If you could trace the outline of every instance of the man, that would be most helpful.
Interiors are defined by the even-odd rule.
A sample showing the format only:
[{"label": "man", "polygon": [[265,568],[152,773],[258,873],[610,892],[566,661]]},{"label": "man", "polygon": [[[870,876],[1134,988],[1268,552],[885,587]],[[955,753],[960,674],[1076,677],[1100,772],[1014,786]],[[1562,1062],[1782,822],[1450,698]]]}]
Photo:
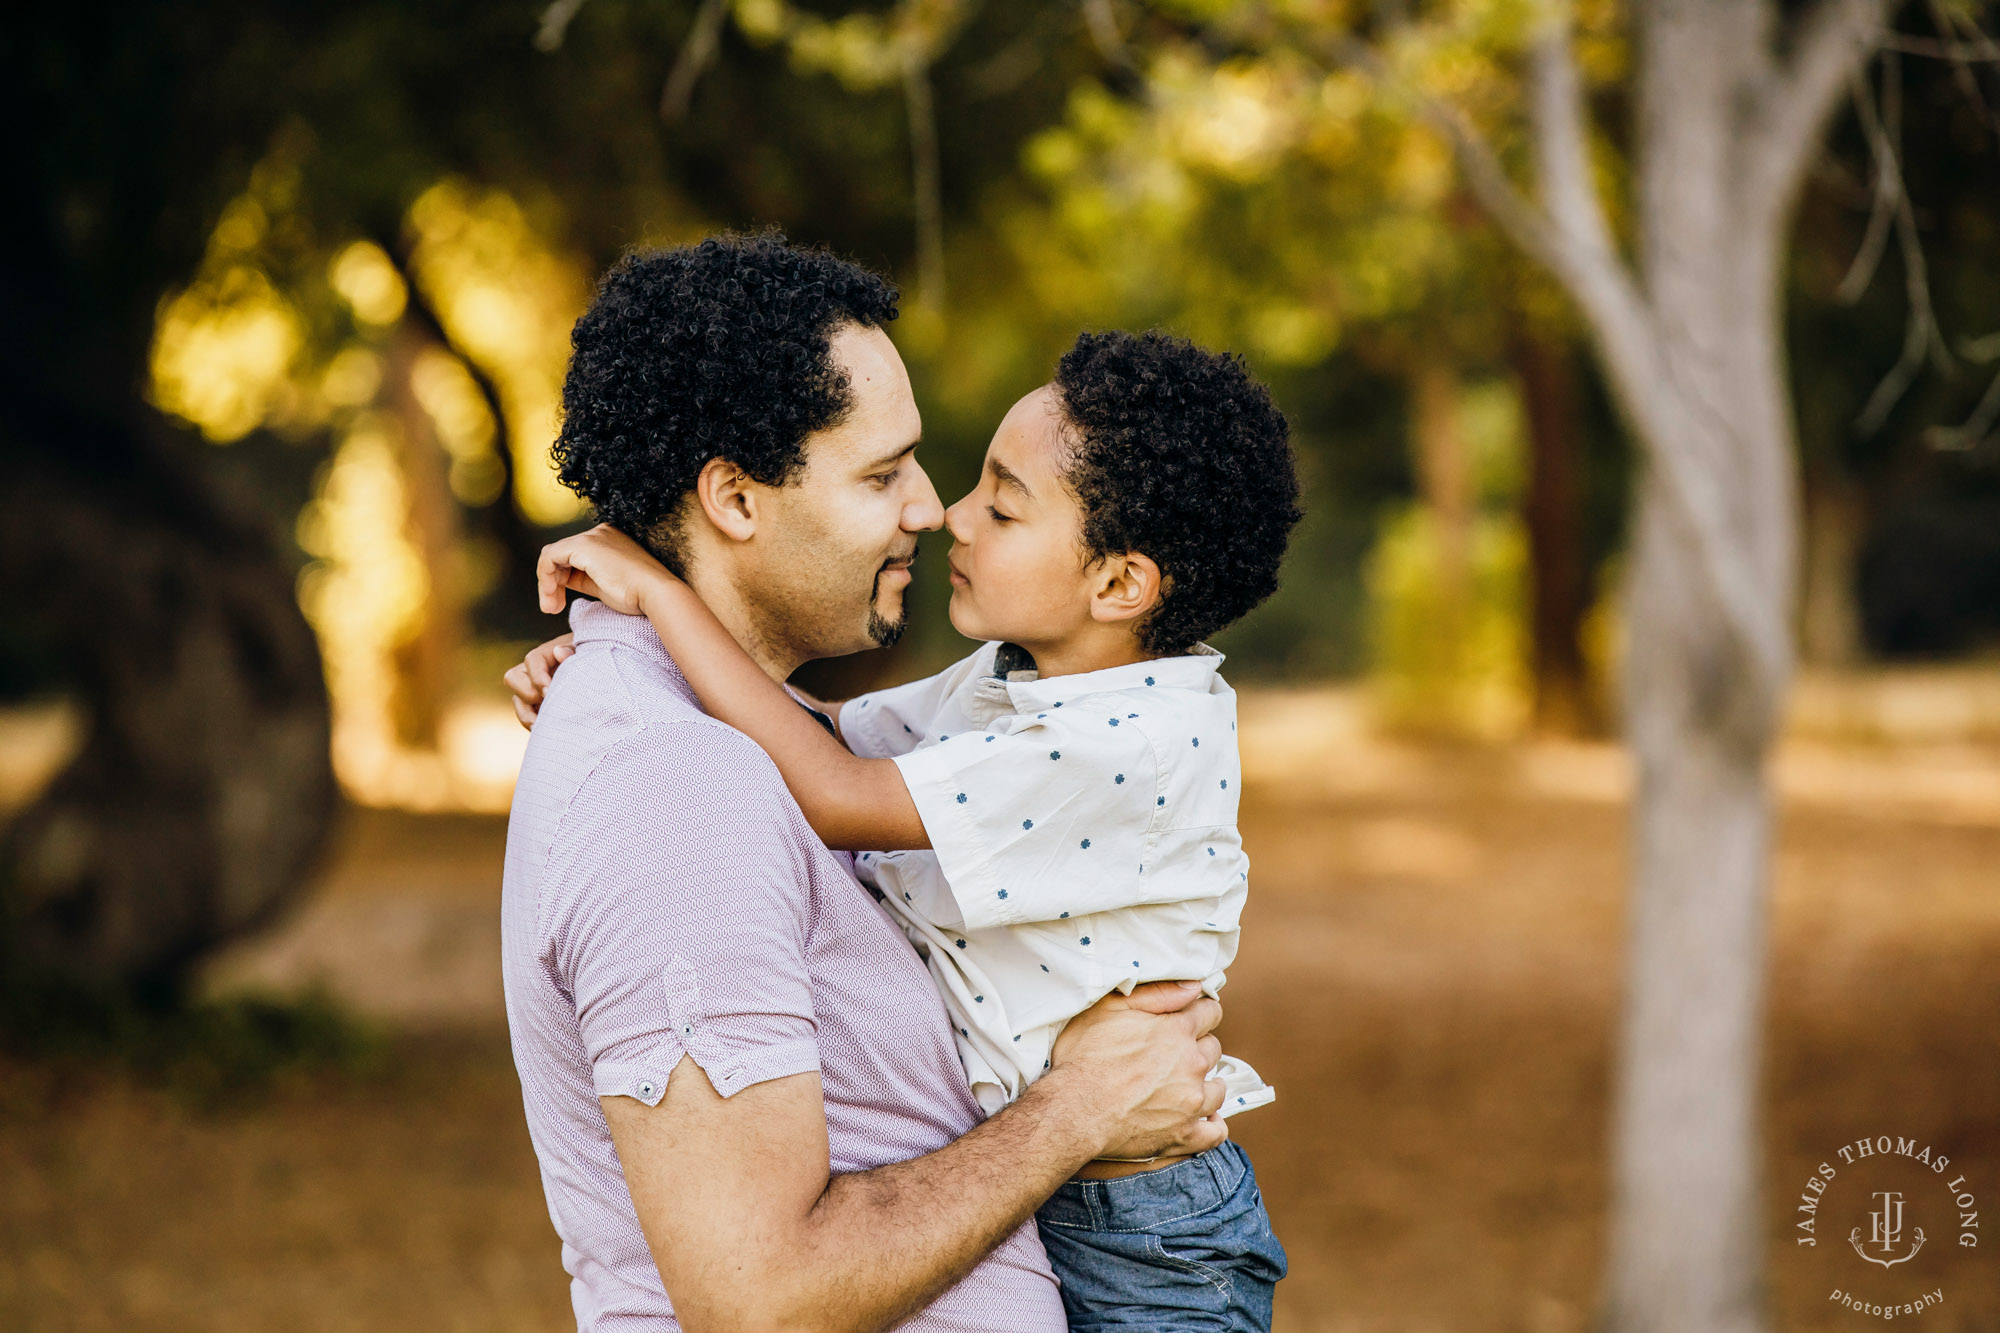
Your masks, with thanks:
[{"label": "man", "polygon": [[[1215,1004],[1171,984],[1107,1000],[1069,1024],[1047,1075],[1014,1104],[982,1124],[923,964],[836,854],[817,842],[763,751],[704,714],[646,622],[578,603],[573,650],[537,715],[510,822],[503,911],[506,999],[526,1110],[581,1329],[850,1329],[1061,1330],[1063,1315],[1030,1214],[1089,1160],[1200,1152],[1220,1141]],[[856,266],[761,235],[630,257],[613,270],[576,330],[558,455],[564,480],[688,581],[747,652],[780,682],[805,661],[891,642],[900,631],[917,533],[940,525],[942,507],[914,455],[922,427],[903,365],[882,327],[895,317],[894,290]],[[519,694],[539,700],[549,659],[510,674]]]}]

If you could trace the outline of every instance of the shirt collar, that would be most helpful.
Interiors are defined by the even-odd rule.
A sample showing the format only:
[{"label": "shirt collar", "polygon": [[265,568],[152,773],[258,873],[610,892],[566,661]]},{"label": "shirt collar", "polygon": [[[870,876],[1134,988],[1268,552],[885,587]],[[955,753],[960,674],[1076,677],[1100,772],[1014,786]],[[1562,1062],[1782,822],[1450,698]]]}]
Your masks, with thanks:
[{"label": "shirt collar", "polygon": [[1025,712],[1067,702],[1089,694],[1153,687],[1193,689],[1207,692],[1225,656],[1206,644],[1196,644],[1187,654],[1041,680],[1035,672],[1032,658],[1015,644],[1001,642],[996,649],[993,674],[980,679],[977,692],[987,702],[990,715],[1005,711]]},{"label": "shirt collar", "polygon": [[671,689],[699,708],[694,693],[651,625],[644,617],[619,614],[593,599],[579,598],[570,606],[569,619],[577,648],[593,642],[611,643],[632,650],[669,673]]}]

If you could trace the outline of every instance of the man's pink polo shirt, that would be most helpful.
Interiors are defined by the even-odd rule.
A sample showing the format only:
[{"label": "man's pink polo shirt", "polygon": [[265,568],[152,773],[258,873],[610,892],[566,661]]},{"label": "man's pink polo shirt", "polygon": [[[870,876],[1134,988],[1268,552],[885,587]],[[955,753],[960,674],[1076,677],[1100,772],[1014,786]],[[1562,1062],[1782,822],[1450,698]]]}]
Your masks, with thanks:
[{"label": "man's pink polo shirt", "polygon": [[[938,1150],[979,1121],[943,1008],[922,962],[839,857],[815,837],[766,754],[745,736],[706,715],[647,623],[581,600],[571,611],[577,651],[558,671],[534,729],[512,804],[503,895],[503,962],[508,1016],[527,1118],[581,1331],[593,1333],[679,1329],[635,1215],[598,1099],[617,1094],[655,1105],[682,1056],[691,1054],[725,1098],[757,1082],[817,1069],[821,1075],[832,1172],[853,1173]],[[1057,1287],[1031,1222],[903,1329],[1057,1333],[1065,1327]]]}]

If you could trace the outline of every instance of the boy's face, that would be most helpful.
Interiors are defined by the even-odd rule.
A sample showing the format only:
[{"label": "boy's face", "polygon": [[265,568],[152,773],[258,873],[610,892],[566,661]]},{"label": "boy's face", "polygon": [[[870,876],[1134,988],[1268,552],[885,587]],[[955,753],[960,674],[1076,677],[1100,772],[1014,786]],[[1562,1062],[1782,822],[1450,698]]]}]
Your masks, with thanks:
[{"label": "boy's face", "polygon": [[1008,640],[1035,654],[1037,646],[1064,642],[1089,625],[1092,581],[1081,538],[1082,509],[1062,475],[1065,448],[1061,410],[1052,387],[1044,385],[1015,403],[989,444],[979,485],[945,512],[945,526],[955,541],[949,557],[952,592],[949,613],[955,629],[974,640]]}]

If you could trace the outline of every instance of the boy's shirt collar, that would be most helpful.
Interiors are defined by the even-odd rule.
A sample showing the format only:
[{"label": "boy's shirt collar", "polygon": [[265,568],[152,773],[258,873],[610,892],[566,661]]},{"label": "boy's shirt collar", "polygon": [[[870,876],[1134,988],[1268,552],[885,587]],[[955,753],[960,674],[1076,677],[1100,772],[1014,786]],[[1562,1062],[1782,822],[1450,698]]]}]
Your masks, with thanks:
[{"label": "boy's shirt collar", "polygon": [[983,727],[995,717],[1010,713],[1025,713],[1059,706],[1088,695],[1135,689],[1160,688],[1192,689],[1205,693],[1211,690],[1225,655],[1205,644],[1196,644],[1190,653],[1042,680],[1035,669],[1032,657],[1017,645],[1003,642],[995,646],[992,672],[974,678],[966,710],[973,723]]}]

